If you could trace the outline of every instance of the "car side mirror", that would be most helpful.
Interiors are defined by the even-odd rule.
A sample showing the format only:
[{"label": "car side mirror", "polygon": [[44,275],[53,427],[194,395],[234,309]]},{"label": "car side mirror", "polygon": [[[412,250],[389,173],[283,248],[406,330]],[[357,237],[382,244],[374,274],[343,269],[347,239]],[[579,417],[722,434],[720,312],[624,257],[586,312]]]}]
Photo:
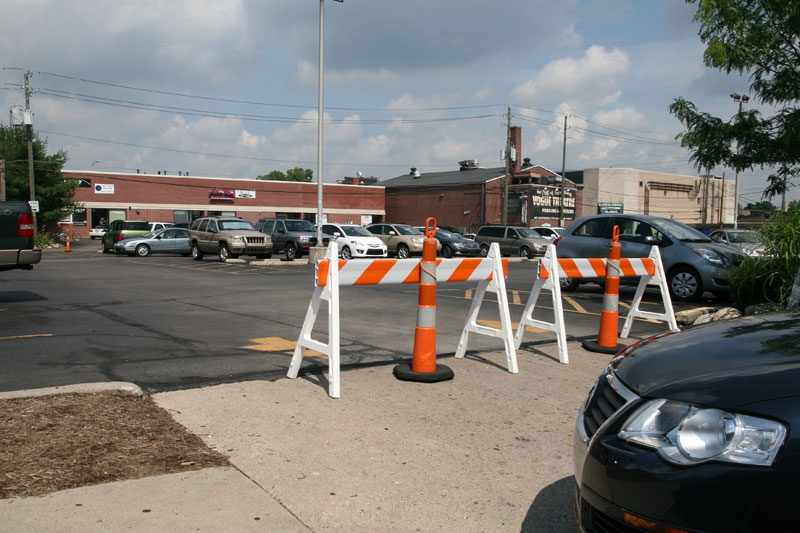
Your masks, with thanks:
[{"label": "car side mirror", "polygon": [[156,236],[156,239],[159,240],[163,238],[163,234],[160,234]]},{"label": "car side mirror", "polygon": [[208,230],[208,232],[213,234],[217,233],[217,229],[213,228],[212,228]]},{"label": "car side mirror", "polygon": [[395,231],[391,230],[390,230],[388,234],[391,236],[393,236],[397,235]]},{"label": "car side mirror", "polygon": [[285,229],[281,228],[278,228],[277,231],[277,233],[284,234],[286,232]]},{"label": "car side mirror", "polygon": [[655,236],[650,235],[645,237],[644,240],[645,243],[655,244],[655,243],[659,242],[658,238]]},{"label": "car side mirror", "polygon": [[333,236],[338,237],[342,236],[341,235],[341,234],[342,233],[334,231],[336,232],[333,232]]}]

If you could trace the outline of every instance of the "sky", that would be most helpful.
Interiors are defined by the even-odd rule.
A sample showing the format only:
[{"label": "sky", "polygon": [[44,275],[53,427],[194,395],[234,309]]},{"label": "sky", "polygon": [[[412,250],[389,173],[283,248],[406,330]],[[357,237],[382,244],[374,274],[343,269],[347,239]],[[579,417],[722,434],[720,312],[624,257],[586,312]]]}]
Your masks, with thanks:
[{"label": "sky", "polygon": [[[559,173],[562,166],[564,116],[567,120],[566,169],[622,167],[689,175],[699,174],[675,138],[682,126],[666,109],[680,95],[716,116],[730,117],[738,110],[729,93],[748,93],[749,79],[705,68],[693,6],[677,0],[506,0],[500,3],[453,0],[406,0],[402,2],[367,0],[324,1],[324,182],[358,174],[386,179],[408,173],[413,166],[423,173],[458,169],[458,160],[477,159],[483,167],[501,167],[509,106],[512,125],[522,127],[522,156]],[[318,67],[320,4],[317,0],[172,0],[168,1],[4,0],[0,9],[5,24],[0,35],[0,101],[7,108],[24,104],[23,74],[30,70],[34,127],[52,152],[63,148],[70,156],[65,169],[119,172],[187,172],[191,175],[247,178],[296,167],[317,170]],[[759,169],[739,175],[741,203],[760,201],[768,171]],[[713,171],[733,181],[734,171],[720,167]],[[797,187],[786,198],[800,199]]]}]

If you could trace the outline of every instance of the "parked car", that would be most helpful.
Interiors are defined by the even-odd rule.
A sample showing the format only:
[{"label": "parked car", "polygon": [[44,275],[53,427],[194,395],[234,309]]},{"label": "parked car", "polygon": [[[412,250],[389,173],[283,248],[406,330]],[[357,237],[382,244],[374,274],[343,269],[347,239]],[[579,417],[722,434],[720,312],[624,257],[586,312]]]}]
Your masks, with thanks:
[{"label": "parked car", "polygon": [[751,257],[758,257],[764,254],[765,250],[765,246],[763,238],[760,233],[752,230],[726,229],[713,231],[710,235],[711,240],[718,243],[727,244],[739,250],[743,253]]},{"label": "parked car", "polygon": [[237,217],[212,216],[199,218],[194,221],[189,231],[189,235],[192,258],[198,261],[202,260],[206,253],[216,254],[220,261],[224,262],[229,259],[234,259],[241,255],[248,255],[263,259],[271,257],[273,248],[270,237],[255,230],[251,223]]},{"label": "parked car", "polygon": [[[443,228],[436,227],[436,238],[441,246],[441,257],[448,258],[461,255],[464,256],[481,256],[481,251],[480,246],[473,240],[467,239],[460,235]],[[424,228],[416,227],[424,232]]]},{"label": "parked car", "polygon": [[27,202],[16,202],[2,201],[0,205],[0,271],[19,269],[30,270],[41,261],[42,250],[36,247],[34,241],[35,230],[34,217],[31,207]]},{"label": "parked car", "polygon": [[103,253],[113,251],[115,242],[128,238],[143,236],[150,232],[150,226],[148,221],[142,220],[113,220],[110,224],[108,229],[101,239],[102,243],[102,249]]},{"label": "parked car", "polygon": [[93,240],[97,238],[102,238],[105,233],[109,230],[107,225],[99,225],[90,229],[89,237]]},{"label": "parked car", "polygon": [[476,235],[473,233],[466,233],[462,236],[465,238],[471,240],[475,240]]},{"label": "parked car", "polygon": [[491,243],[498,242],[502,255],[511,255],[530,258],[543,255],[551,241],[544,238],[534,230],[524,227],[495,225],[481,227],[476,234],[475,240],[481,246],[481,255],[486,256]]},{"label": "parked car", "polygon": [[[646,215],[595,215],[576,219],[565,231],[563,236],[556,240],[558,258],[607,258],[614,225],[620,226],[621,258],[647,257],[653,244],[659,247],[671,297],[679,301],[697,301],[706,289],[718,296],[725,296],[730,290],[728,275],[733,268],[748,257],[732,247],[714,242],[704,234],[682,223],[669,219]],[[597,278],[562,280],[562,290],[568,291],[576,289],[580,283],[604,281]],[[634,278],[621,278],[627,282],[636,282]]]},{"label": "parked car", "polygon": [[[265,218],[259,220],[256,225],[257,230],[271,237],[274,253],[284,253],[287,260],[292,260],[297,257],[308,255],[310,247],[317,245],[318,230],[309,221],[301,219],[283,219]],[[327,246],[329,240],[323,237],[323,245]]]},{"label": "parked car", "polygon": [[635,343],[615,358],[593,386],[578,415],[574,447],[576,517],[582,531],[793,531],[800,461],[800,313],[753,316],[705,324],[675,334],[668,333]]},{"label": "parked car", "polygon": [[150,222],[150,230],[151,232],[156,230],[174,226],[174,223],[164,222]]},{"label": "parked car", "polygon": [[[424,233],[410,225],[394,223],[375,223],[365,228],[386,244],[389,254],[402,259],[408,258],[412,255],[421,255],[423,250],[423,243],[426,237]],[[437,242],[437,251],[441,249],[441,244]]]},{"label": "parked car", "polygon": [[114,245],[114,251],[117,253],[124,253],[131,256],[135,255],[140,257],[144,257],[148,256],[152,253],[168,253],[181,254],[184,256],[189,256],[191,251],[189,236],[189,230],[182,228],[164,228],[149,233],[141,237],[134,237],[118,241]]},{"label": "parked car", "polygon": [[342,259],[347,259],[363,257],[387,257],[387,248],[385,244],[371,233],[361,226],[350,224],[337,224],[329,223],[323,225],[322,229],[324,234],[330,239],[334,239],[338,246]]},{"label": "parked car", "polygon": [[535,226],[530,228],[539,233],[542,237],[553,241],[558,238],[562,235],[565,229],[561,227],[543,226]]}]

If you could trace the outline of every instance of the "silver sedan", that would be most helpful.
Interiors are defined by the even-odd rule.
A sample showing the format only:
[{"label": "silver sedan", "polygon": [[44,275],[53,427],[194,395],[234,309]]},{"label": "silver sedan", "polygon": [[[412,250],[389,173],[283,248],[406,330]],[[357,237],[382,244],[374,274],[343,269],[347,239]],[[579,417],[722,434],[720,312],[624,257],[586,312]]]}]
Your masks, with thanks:
[{"label": "silver sedan", "polygon": [[181,254],[185,256],[190,255],[190,243],[187,229],[183,228],[166,228],[152,232],[140,237],[135,237],[116,242],[114,246],[115,253],[124,253],[131,256],[145,257],[153,253],[170,253]]}]

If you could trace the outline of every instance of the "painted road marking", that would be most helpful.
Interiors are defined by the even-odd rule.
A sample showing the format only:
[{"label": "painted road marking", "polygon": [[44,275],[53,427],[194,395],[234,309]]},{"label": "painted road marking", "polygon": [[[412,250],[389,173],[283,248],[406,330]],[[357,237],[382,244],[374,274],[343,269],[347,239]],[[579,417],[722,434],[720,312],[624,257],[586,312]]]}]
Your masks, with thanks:
[{"label": "painted road marking", "polygon": [[[482,320],[477,320],[477,323],[482,325],[496,329],[501,329],[502,326],[500,321]],[[544,333],[549,331],[547,330],[530,326],[526,326],[526,331],[530,332],[539,333]],[[517,322],[512,322],[511,326],[512,330],[516,330],[520,324]]]},{"label": "painted road marking", "polygon": [[519,291],[515,290],[512,290],[512,303],[516,305],[522,305],[522,302],[520,296]]},{"label": "painted road marking", "polygon": [[562,294],[562,299],[572,305],[575,310],[580,313],[585,314],[589,314],[589,312],[580,304],[575,300],[569,296]]},{"label": "painted road marking", "polygon": [[[296,342],[278,337],[267,337],[265,338],[259,338],[249,339],[252,345],[240,347],[246,349],[268,352],[287,352],[290,356],[294,351],[296,346]],[[305,355],[311,357],[317,357],[327,359],[327,356],[314,350],[306,349]]]},{"label": "painted road marking", "polygon": [[46,337],[50,337],[55,336],[52,334],[30,334],[30,335],[8,336],[4,337],[0,337],[0,340],[7,340],[20,339],[29,338]]}]

